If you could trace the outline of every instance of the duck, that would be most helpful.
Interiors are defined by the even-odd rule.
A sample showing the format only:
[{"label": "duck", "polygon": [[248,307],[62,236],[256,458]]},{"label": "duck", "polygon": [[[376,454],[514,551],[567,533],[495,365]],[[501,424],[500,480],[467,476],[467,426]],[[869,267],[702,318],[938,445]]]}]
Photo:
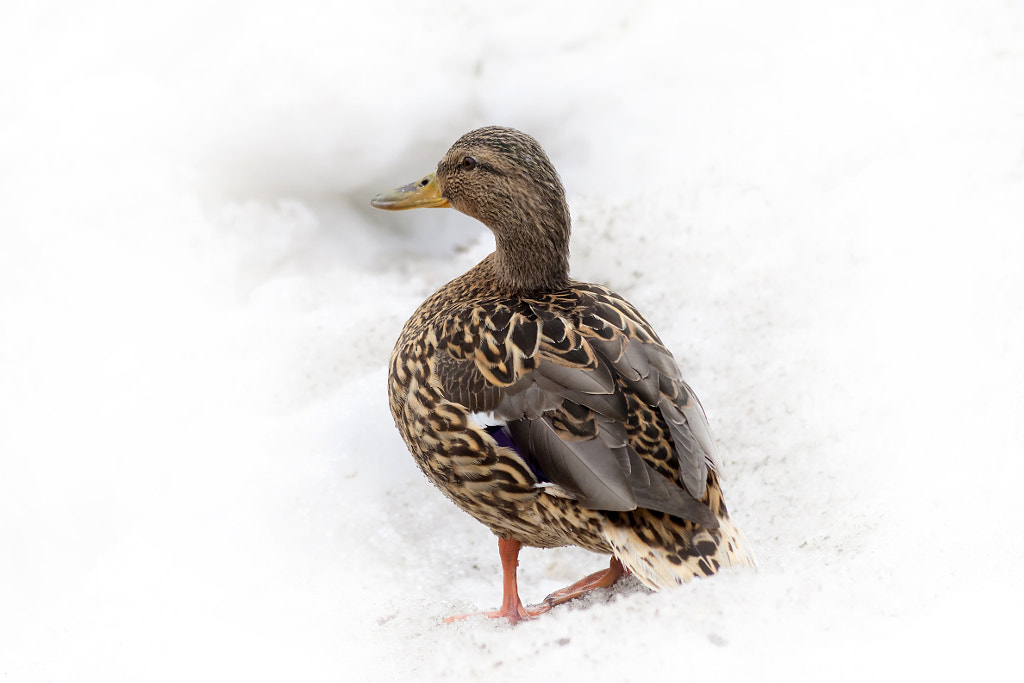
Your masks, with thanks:
[{"label": "duck", "polygon": [[[496,248],[479,263],[426,298],[405,324],[390,355],[388,379],[389,405],[397,429],[422,473],[442,494],[497,535],[503,590],[501,607],[477,614],[519,623],[631,575],[653,591],[669,588],[732,566],[756,566],[755,554],[727,510],[722,491],[720,458],[702,405],[681,375],[677,362],[644,316],[624,298],[602,285],[572,280],[569,274],[570,213],[562,181],[541,145],[530,135],[509,127],[487,126],[466,133],[451,146],[432,172],[414,182],[377,195],[370,204],[379,209],[452,208],[483,223],[493,234]],[[528,606],[522,602],[516,581],[520,548],[575,546],[610,557],[609,566]],[[445,621],[457,621],[473,615],[455,615]]]}]

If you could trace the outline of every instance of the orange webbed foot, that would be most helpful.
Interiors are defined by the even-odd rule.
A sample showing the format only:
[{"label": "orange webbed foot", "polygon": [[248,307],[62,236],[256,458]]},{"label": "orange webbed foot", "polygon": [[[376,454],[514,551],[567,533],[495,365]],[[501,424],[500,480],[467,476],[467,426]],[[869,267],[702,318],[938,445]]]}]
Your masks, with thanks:
[{"label": "orange webbed foot", "polygon": [[525,606],[520,603],[517,607],[507,609],[503,607],[497,610],[476,612],[446,617],[443,621],[448,624],[480,616],[486,618],[506,618],[513,626],[523,621],[533,619],[549,611],[553,606],[545,603],[534,605]]},{"label": "orange webbed foot", "polygon": [[552,607],[560,605],[582,596],[596,589],[611,587],[617,580],[628,572],[617,558],[611,557],[608,569],[593,573],[574,583],[547,596],[540,605],[530,606],[530,608],[546,606],[548,612]]}]

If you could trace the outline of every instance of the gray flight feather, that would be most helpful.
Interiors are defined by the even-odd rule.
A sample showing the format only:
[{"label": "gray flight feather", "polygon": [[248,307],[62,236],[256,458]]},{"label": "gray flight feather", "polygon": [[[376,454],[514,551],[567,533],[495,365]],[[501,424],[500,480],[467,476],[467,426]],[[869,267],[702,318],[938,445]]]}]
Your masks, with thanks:
[{"label": "gray flight feather", "polygon": [[621,423],[598,419],[599,435],[585,440],[562,439],[548,418],[535,420],[520,420],[508,423],[508,428],[519,447],[524,448],[551,481],[574,494],[580,504],[592,509],[615,511],[628,511],[640,508],[657,510],[699,523],[710,529],[719,527],[718,520],[709,508],[644,462],[629,444],[626,429]]},{"label": "gray flight feather", "polygon": [[533,371],[501,391],[500,400],[494,408],[496,414],[507,420],[525,418],[536,419],[546,412],[560,406],[565,399],[589,408],[602,415],[615,420],[626,421],[626,406],[625,399],[619,390],[609,369],[602,364],[592,369],[566,367],[550,362],[543,362]]},{"label": "gray flight feather", "polygon": [[600,439],[595,438],[579,441],[561,439],[550,421],[544,417],[536,420],[522,420],[509,423],[508,427],[516,443],[525,448],[537,462],[540,468],[552,481],[575,494],[580,503],[589,508],[614,511],[636,510],[637,502],[626,476],[609,446]]},{"label": "gray flight feather", "polygon": [[691,431],[703,450],[709,464],[716,472],[721,472],[721,465],[718,450],[705,413],[701,404],[695,393],[687,384],[680,382],[689,400],[680,409],[686,419]]},{"label": "gray flight feather", "polygon": [[658,399],[659,387],[659,375],[657,371],[652,372],[652,367],[645,348],[651,345],[627,340],[620,335],[610,340],[592,340],[591,343],[600,355],[608,361],[629,387],[635,391],[648,405],[655,405]]},{"label": "gray flight feather", "polygon": [[706,490],[707,466],[704,452],[699,442],[694,435],[684,414],[665,396],[657,404],[669,427],[677,453],[681,478],[684,484],[691,494],[698,498],[702,498]]}]

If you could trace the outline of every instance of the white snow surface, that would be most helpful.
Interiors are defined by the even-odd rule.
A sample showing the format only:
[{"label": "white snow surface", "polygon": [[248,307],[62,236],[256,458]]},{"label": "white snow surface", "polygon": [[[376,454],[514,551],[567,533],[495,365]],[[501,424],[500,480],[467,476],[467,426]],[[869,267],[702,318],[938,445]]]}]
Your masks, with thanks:
[{"label": "white snow surface", "polygon": [[[5,2],[0,39],[0,675],[4,681],[849,680],[998,675],[1016,660],[1016,624],[1023,607],[1020,485],[1024,471],[1024,5],[1008,2],[468,2],[55,2]],[[615,288],[650,318],[704,403],[723,455],[729,508],[759,554],[761,565],[653,594],[632,580],[517,627],[481,618],[444,626],[442,617],[499,604],[500,574],[494,536],[449,503],[420,475],[391,422],[385,388],[387,357],[403,323],[424,297],[491,251],[491,233],[455,211],[378,212],[367,204],[375,193],[422,177],[461,133],[488,123],[520,127],[540,140],[564,178],[574,219],[572,275]],[[519,588],[529,602],[606,565],[604,557],[569,548],[522,552]]]}]

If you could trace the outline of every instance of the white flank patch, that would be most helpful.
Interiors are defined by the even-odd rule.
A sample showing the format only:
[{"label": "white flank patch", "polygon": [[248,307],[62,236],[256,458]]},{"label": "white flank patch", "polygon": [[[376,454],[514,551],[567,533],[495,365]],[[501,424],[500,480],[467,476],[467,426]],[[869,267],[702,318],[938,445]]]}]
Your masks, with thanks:
[{"label": "white flank patch", "polygon": [[474,412],[469,414],[468,419],[479,426],[483,427],[506,426],[507,422],[504,420],[495,416],[494,412]]}]

